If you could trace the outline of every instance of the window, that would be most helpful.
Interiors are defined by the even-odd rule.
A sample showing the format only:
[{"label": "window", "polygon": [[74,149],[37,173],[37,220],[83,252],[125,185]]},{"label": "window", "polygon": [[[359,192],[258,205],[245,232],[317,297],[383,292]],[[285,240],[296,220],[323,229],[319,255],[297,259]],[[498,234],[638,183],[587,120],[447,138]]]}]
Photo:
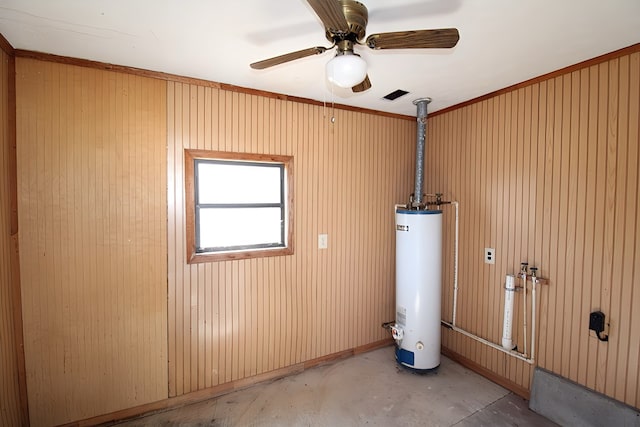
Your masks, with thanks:
[{"label": "window", "polygon": [[292,228],[292,156],[282,156],[195,150],[185,150],[185,179],[187,227],[187,259],[189,263],[268,256],[293,254]]}]

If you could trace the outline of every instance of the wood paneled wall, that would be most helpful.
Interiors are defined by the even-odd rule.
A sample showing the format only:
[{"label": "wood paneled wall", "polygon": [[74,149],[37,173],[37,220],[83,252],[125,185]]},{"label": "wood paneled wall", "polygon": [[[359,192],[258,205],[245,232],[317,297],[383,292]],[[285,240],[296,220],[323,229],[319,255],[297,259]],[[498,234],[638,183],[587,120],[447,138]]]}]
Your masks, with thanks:
[{"label": "wood paneled wall", "polygon": [[166,83],[155,79],[21,58],[17,58],[17,131],[21,277],[27,380],[31,424],[35,426],[60,424],[139,405],[167,397],[166,112]]},{"label": "wood paneled wall", "polygon": [[[415,142],[415,121],[326,108],[200,86],[168,82],[168,195],[169,307],[169,395],[174,396],[277,369],[386,338],[389,333],[381,328],[381,323],[394,319],[394,203],[405,202],[411,191]],[[288,155],[294,156],[295,255],[188,265],[185,259],[185,242],[183,152],[185,148]],[[328,233],[328,249],[318,251],[317,240],[320,233]]]},{"label": "wood paneled wall", "polygon": [[[501,338],[504,274],[517,272],[521,261],[540,267],[540,275],[551,280],[539,293],[537,356],[539,366],[633,406],[640,407],[640,310],[640,267],[639,179],[640,53],[636,52],[537,82],[429,119],[426,184],[429,192],[441,191],[460,202],[460,261],[457,324],[498,344]],[[528,365],[443,328],[443,346],[528,389],[532,371]],[[448,215],[446,230],[445,319],[451,317],[453,215]],[[610,325],[608,342],[600,342],[588,329],[589,312],[602,309]],[[483,264],[484,247],[496,248],[496,265]],[[521,326],[516,333],[519,350],[524,345]],[[521,307],[522,292],[515,301]]]},{"label": "wood paneled wall", "polygon": [[[394,318],[394,258],[393,203],[405,202],[413,187],[415,122],[190,84],[20,58],[17,62],[18,179],[23,313],[30,414],[33,425],[48,425],[83,419],[245,378],[388,338],[380,324]],[[525,86],[447,113],[430,116],[427,140],[425,192],[442,192],[461,203],[458,325],[495,342],[500,342],[504,275],[516,271],[521,260],[537,265],[552,284],[539,290],[537,364],[638,408],[639,404],[640,315],[631,309],[640,303],[640,251],[638,233],[640,53],[634,53]],[[187,148],[289,155],[294,156],[295,254],[288,256],[187,265],[185,255],[183,150]],[[531,380],[530,366],[443,328],[443,346],[527,389]],[[453,269],[453,214],[445,215],[444,318],[451,317]],[[588,333],[588,313],[601,308],[611,324],[608,344]],[[496,247],[497,261],[492,267],[482,262],[483,247]],[[0,186],[0,221],[8,198],[5,179]],[[0,266],[0,303],[5,304],[8,289]],[[328,233],[329,249],[317,250],[317,235]],[[10,323],[2,308],[0,338]],[[524,344],[522,326],[514,331],[519,348]],[[10,392],[11,385],[3,374],[0,393]],[[0,416],[17,417],[17,401],[10,412],[0,412]],[[3,348],[2,369],[12,369]],[[1,156],[0,173],[5,173],[6,157]],[[516,316],[521,316],[521,292]]]},{"label": "wood paneled wall", "polygon": [[0,426],[12,426],[21,424],[18,379],[18,366],[16,358],[13,311],[13,304],[14,300],[12,278],[11,252],[13,246],[11,240],[11,213],[10,164],[12,139],[9,129],[10,112],[9,91],[9,73],[13,72],[8,55],[0,48]]}]

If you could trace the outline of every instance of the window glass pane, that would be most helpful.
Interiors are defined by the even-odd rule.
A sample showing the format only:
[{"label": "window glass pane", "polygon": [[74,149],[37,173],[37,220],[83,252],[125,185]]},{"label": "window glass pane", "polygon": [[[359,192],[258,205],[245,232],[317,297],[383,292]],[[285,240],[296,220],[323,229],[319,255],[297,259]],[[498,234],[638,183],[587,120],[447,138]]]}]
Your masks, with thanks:
[{"label": "window glass pane", "polygon": [[198,191],[199,203],[203,204],[214,203],[218,204],[247,203],[281,203],[281,179],[280,175],[281,167],[277,166],[232,164],[198,162]]},{"label": "window glass pane", "polygon": [[281,208],[209,208],[200,210],[200,248],[210,248],[240,246],[260,244],[282,244],[282,233]]}]

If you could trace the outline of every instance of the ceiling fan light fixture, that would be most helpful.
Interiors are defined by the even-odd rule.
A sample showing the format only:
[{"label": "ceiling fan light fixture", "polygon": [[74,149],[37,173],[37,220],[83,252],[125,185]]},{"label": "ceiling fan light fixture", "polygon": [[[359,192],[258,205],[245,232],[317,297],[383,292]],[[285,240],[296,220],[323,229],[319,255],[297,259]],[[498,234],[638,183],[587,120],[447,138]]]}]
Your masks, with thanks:
[{"label": "ceiling fan light fixture", "polygon": [[367,63],[359,56],[350,51],[339,52],[339,53],[326,64],[326,75],[329,82],[343,88],[351,88],[357,85],[363,81],[367,74]]}]

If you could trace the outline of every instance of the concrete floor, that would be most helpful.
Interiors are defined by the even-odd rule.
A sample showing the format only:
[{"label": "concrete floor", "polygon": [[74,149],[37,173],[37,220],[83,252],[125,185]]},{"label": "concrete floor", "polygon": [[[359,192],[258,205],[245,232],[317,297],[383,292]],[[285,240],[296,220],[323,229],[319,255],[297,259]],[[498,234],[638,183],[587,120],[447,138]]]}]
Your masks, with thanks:
[{"label": "concrete floor", "polygon": [[443,356],[437,374],[417,375],[397,366],[394,360],[393,347],[386,347],[327,365],[317,367],[289,377],[257,385],[210,400],[119,424],[125,426],[363,426],[556,426],[551,421],[529,410],[527,401]]}]

